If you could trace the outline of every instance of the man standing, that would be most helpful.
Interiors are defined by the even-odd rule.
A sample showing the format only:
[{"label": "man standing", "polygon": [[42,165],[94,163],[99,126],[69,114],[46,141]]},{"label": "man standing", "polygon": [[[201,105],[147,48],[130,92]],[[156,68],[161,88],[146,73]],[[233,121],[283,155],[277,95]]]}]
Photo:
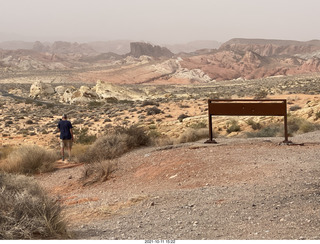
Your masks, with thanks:
[{"label": "man standing", "polygon": [[64,161],[64,149],[67,148],[69,156],[69,162],[71,158],[71,152],[73,140],[73,131],[72,129],[73,127],[70,121],[68,120],[67,119],[67,115],[63,113],[62,120],[60,120],[58,124],[58,128],[60,132],[60,143],[61,151],[62,161]]}]

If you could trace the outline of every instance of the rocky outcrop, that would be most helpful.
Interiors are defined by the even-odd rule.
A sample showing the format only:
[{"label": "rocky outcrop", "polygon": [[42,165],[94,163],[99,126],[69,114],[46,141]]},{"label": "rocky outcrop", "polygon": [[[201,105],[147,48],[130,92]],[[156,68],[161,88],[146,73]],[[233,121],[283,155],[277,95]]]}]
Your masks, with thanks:
[{"label": "rocky outcrop", "polygon": [[81,86],[80,89],[72,93],[71,97],[69,102],[72,104],[79,103],[87,103],[92,101],[96,101],[98,99],[98,95],[95,93],[94,89],[92,89],[87,86]]},{"label": "rocky outcrop", "polygon": [[44,83],[40,81],[37,81],[33,83],[30,88],[30,95],[28,95],[32,98],[36,98],[40,97],[54,94],[55,92],[53,88],[50,84]]},{"label": "rocky outcrop", "polygon": [[98,80],[96,85],[92,88],[100,99],[105,99],[114,98],[118,100],[141,100],[145,99],[145,95],[126,88],[121,86],[116,85],[99,80]]},{"label": "rocky outcrop", "polygon": [[100,102],[112,100],[114,101],[121,100],[129,100],[133,101],[138,100],[143,100],[147,97],[145,93],[141,91],[140,93],[126,87],[116,85],[98,80],[95,86],[91,87],[86,86],[82,86],[78,89],[76,89],[72,86],[59,86],[55,87],[55,93],[58,98],[60,102],[64,103],[75,104],[84,104],[95,101],[99,101]]},{"label": "rocky outcrop", "polygon": [[168,48],[162,47],[156,45],[154,46],[148,43],[138,42],[134,42],[130,43],[130,53],[127,55],[132,56],[138,58],[144,55],[153,57],[157,58],[162,57],[171,57],[174,55]]}]

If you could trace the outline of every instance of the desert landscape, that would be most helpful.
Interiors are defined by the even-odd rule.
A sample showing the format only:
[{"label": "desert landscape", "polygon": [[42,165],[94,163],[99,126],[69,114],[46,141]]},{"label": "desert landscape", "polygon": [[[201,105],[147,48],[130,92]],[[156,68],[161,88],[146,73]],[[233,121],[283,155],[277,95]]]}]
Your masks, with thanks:
[{"label": "desert landscape", "polygon": [[[165,47],[142,42],[97,43],[74,43],[61,41],[52,43],[0,43],[0,165],[1,171],[11,172],[12,152],[26,145],[38,146],[55,154],[53,161],[25,174],[43,188],[52,201],[60,206],[67,235],[42,237],[35,231],[19,239],[129,239],[141,240],[282,239],[320,239],[319,215],[319,190],[320,68],[320,41],[315,40],[306,42],[281,40],[250,39],[236,38],[221,44],[211,43],[212,48],[201,48],[204,42],[192,43],[187,46]],[[204,144],[209,137],[208,120],[208,99],[240,99],[287,99],[289,136],[293,144],[283,146],[283,122],[281,117],[263,116],[213,117],[214,136],[219,144]],[[74,127],[75,141],[71,163],[59,160],[59,133],[56,126],[62,115],[67,114]],[[131,142],[132,137],[142,139],[133,146],[124,143]],[[17,239],[4,236],[0,233],[0,239]],[[123,137],[123,130],[130,134]]]}]

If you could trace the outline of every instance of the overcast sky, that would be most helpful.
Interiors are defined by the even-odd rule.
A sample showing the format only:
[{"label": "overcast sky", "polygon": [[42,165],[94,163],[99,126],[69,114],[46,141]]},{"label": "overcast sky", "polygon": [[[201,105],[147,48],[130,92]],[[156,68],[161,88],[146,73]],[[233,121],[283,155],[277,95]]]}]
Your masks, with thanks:
[{"label": "overcast sky", "polygon": [[215,40],[223,42],[235,37],[248,38],[285,39],[304,41],[315,39],[320,39],[320,0],[174,0],[0,0],[0,40],[19,39],[29,41],[54,41],[58,40],[83,42],[90,41],[127,40],[151,42],[157,44],[167,44],[184,43],[196,40]]}]

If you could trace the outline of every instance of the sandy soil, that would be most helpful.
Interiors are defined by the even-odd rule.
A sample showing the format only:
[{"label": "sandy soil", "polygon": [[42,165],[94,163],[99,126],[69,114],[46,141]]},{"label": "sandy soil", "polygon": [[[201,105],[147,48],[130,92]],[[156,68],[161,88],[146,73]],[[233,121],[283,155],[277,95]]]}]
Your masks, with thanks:
[{"label": "sandy soil", "polygon": [[319,212],[320,192],[319,188],[320,182],[319,160],[320,152],[320,130],[291,138],[294,143],[304,143],[304,145],[279,145],[283,138],[229,139],[218,139],[218,144],[204,144],[203,141],[172,146],[141,149],[128,153],[115,161],[116,167],[109,180],[84,187],[82,179],[85,165],[68,165],[53,172],[36,176],[37,181],[64,206],[64,213],[73,239],[208,239],[320,239],[320,216]]}]

